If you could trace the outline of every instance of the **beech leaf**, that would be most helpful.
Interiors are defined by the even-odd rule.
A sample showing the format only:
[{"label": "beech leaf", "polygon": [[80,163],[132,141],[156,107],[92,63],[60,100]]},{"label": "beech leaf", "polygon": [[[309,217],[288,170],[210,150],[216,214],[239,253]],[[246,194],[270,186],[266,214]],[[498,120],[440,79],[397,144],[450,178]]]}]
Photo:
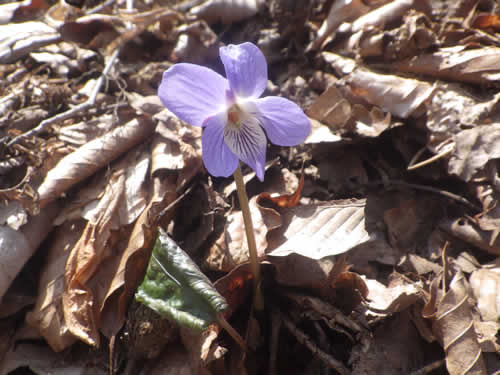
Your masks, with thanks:
[{"label": "beech leaf", "polygon": [[135,295],[138,300],[165,317],[176,322],[180,325],[199,330],[203,330],[216,321],[218,314],[227,309],[227,304],[223,297],[218,293],[210,281],[184,251],[161,229],[153,250],[145,278]]}]

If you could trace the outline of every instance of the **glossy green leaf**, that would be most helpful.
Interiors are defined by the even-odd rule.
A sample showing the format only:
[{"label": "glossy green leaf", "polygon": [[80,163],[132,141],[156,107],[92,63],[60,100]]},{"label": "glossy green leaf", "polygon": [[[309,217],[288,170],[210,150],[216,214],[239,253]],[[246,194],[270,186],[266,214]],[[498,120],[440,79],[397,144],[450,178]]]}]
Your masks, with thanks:
[{"label": "glossy green leaf", "polygon": [[176,322],[180,325],[200,330],[204,329],[210,324],[215,322],[218,314],[227,308],[227,304],[223,297],[218,293],[210,281],[190,258],[164,231],[160,229],[147,270],[146,275],[136,294],[136,299],[143,303],[163,316]]}]

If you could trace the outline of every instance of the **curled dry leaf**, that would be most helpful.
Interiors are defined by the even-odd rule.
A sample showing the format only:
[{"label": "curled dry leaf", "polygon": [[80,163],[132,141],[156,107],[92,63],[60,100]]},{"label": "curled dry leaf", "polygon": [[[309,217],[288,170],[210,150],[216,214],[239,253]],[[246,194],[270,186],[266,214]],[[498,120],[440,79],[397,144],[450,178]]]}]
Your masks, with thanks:
[{"label": "curled dry leaf", "polygon": [[70,346],[77,338],[69,331],[64,316],[62,302],[62,295],[64,291],[64,268],[71,250],[82,234],[85,224],[83,220],[78,221],[69,221],[65,223],[56,230],[54,234],[54,240],[48,250],[48,254],[45,265],[41,272],[39,284],[39,290],[36,304],[32,311],[27,314],[26,321],[30,326],[34,327],[47,342],[54,351],[58,352],[63,350]]},{"label": "curled dry leaf", "polygon": [[[323,133],[327,130],[338,131],[342,133],[354,133],[368,137],[375,137],[379,135],[391,125],[391,118],[390,113],[385,114],[377,107],[373,107],[369,112],[362,104],[356,104],[352,105],[343,96],[339,89],[334,86],[329,86],[313,103],[307,111],[308,115],[328,126],[322,126]],[[315,125],[313,121],[313,129],[311,134],[308,138],[305,143],[315,143],[310,140],[317,138],[319,134],[315,133]],[[327,132],[326,136],[323,142],[330,141],[334,136],[331,132]],[[330,139],[328,139],[328,133],[330,133]]]},{"label": "curled dry leaf", "polygon": [[449,173],[454,174],[458,176],[465,181],[469,181],[480,169],[484,168],[489,160],[500,158],[500,124],[485,125],[479,126],[472,129],[466,129],[459,133],[455,137],[455,149],[451,156],[448,167]]},{"label": "curled dry leaf", "polygon": [[438,79],[447,80],[477,84],[493,84],[498,81],[500,74],[500,69],[497,63],[500,53],[500,48],[496,47],[482,47],[478,49],[467,49],[463,46],[452,46],[454,47],[443,48],[436,52],[431,54],[423,54],[401,61],[393,62],[392,68],[402,72],[424,75]]},{"label": "curled dry leaf", "polygon": [[[206,264],[210,269],[228,272],[238,265],[247,262],[249,259],[248,245],[244,228],[243,216],[240,210],[232,213],[229,217],[224,232],[214,244],[210,250],[206,260]],[[263,257],[267,248],[267,234],[269,230],[279,227],[281,223],[280,215],[273,209],[260,206],[258,202],[258,197],[252,197],[249,203],[255,234],[258,256]]]},{"label": "curled dry leaf", "polygon": [[497,322],[500,317],[500,300],[497,298],[500,293],[500,269],[498,267],[490,269],[480,269],[473,272],[470,277],[470,282],[473,293],[477,301],[477,307],[481,314],[482,320],[487,321],[492,321]]},{"label": "curled dry leaf", "polygon": [[98,317],[96,313],[97,298],[96,291],[88,284],[111,251],[109,247],[114,241],[112,237],[118,235],[110,233],[116,219],[120,203],[124,197],[125,185],[125,177],[122,170],[111,177],[109,186],[112,186],[98,203],[93,220],[89,221],[79,240],[73,248],[66,264],[65,275],[65,290],[62,296],[64,315],[70,331],[77,337],[90,345],[99,346],[100,340],[98,328]]},{"label": "curled dry leaf", "polygon": [[438,276],[432,283],[431,290],[431,297],[424,308],[423,313],[424,317],[433,319],[433,332],[442,344],[446,354],[446,365],[450,375],[486,375],[487,372],[483,357],[476,333],[474,329],[474,324],[472,316],[472,308],[468,300],[468,285],[462,273],[458,272],[453,278],[449,286],[449,290],[443,291],[438,291],[440,279]]},{"label": "curled dry leaf", "polygon": [[59,208],[57,204],[52,204],[40,210],[38,215],[29,217],[28,222],[17,231],[6,225],[0,225],[0,247],[2,250],[0,254],[0,300],[4,295],[12,282],[28,260],[29,260],[52,229],[52,222],[59,212]]},{"label": "curled dry leaf", "polygon": [[403,17],[403,15],[411,9],[418,8],[427,13],[431,10],[428,4],[428,0],[394,0],[360,17],[352,23],[350,30],[352,33],[356,33],[368,27],[375,27],[381,29],[387,24]]},{"label": "curled dry leaf", "polygon": [[271,194],[265,192],[260,194],[257,199],[257,204],[262,205],[265,200],[269,200],[276,205],[281,208],[289,208],[297,206],[301,197],[302,190],[304,185],[304,174],[302,174],[300,179],[299,184],[296,190],[293,194],[287,194],[276,196],[271,196]]},{"label": "curled dry leaf", "polygon": [[307,48],[313,50],[318,49],[328,37],[334,33],[342,23],[351,21],[370,10],[370,7],[366,6],[364,1],[360,0],[340,0],[333,3],[326,18],[323,22],[317,33],[317,36],[314,42]]},{"label": "curled dry leaf", "polygon": [[264,3],[262,0],[207,0],[202,4],[195,7],[190,10],[189,14],[198,18],[204,19],[209,23],[221,22],[228,24],[241,21],[256,15]]},{"label": "curled dry leaf", "polygon": [[158,220],[163,219],[167,225],[172,216],[172,208],[162,217],[161,212],[176,199],[177,180],[178,176],[171,174],[168,176],[154,177],[152,185],[153,189],[152,198],[135,223],[130,234],[125,240],[124,248],[112,271],[109,267],[105,273],[112,273],[112,278],[106,291],[100,309],[100,328],[104,335],[111,337],[119,331],[125,321],[130,300],[144,276],[155,239]]},{"label": "curled dry leaf", "polygon": [[444,220],[440,222],[439,227],[446,232],[451,234],[456,237],[489,253],[495,255],[500,255],[500,240],[495,241],[493,244],[490,244],[490,238],[486,232],[481,230],[471,221],[461,218],[462,219],[450,220]]},{"label": "curled dry leaf", "polygon": [[437,154],[444,144],[449,143],[453,138],[465,129],[469,129],[490,122],[500,99],[500,95],[496,94],[490,99],[482,100],[471,92],[456,84],[442,82],[437,84],[435,92],[426,104],[426,126],[432,134],[429,138],[427,147],[433,152]]},{"label": "curled dry leaf", "polygon": [[365,279],[368,290],[367,303],[369,310],[368,314],[371,314],[387,316],[397,312],[401,312],[421,299],[421,286],[416,284],[401,284],[388,287],[373,279]]},{"label": "curled dry leaf", "polygon": [[13,23],[0,26],[0,63],[5,64],[12,63],[34,51],[41,47],[60,41],[61,35],[53,28],[42,22],[33,21],[22,23]]},{"label": "curled dry leaf", "polygon": [[383,57],[385,61],[401,60],[408,57],[417,55],[431,47],[437,43],[437,37],[432,28],[432,24],[427,15],[411,10],[405,15],[403,24],[398,28],[386,31],[372,28],[364,29],[352,35],[347,43],[347,48],[352,53],[364,57]]},{"label": "curled dry leaf", "polygon": [[434,86],[422,81],[400,77],[393,75],[386,75],[373,72],[365,68],[357,67],[355,61],[329,52],[323,52],[322,56],[326,62],[330,63],[340,74],[347,75],[344,79],[352,93],[368,103],[378,106],[396,116],[404,118],[410,117],[424,101],[428,99],[432,94],[434,90]]},{"label": "curled dry leaf", "polygon": [[48,8],[48,4],[43,0],[27,0],[19,2],[13,2],[7,3],[0,5],[0,25],[8,24],[9,23],[14,22],[18,23],[27,20],[37,18],[37,16],[46,9]]},{"label": "curled dry leaf", "polygon": [[147,117],[138,117],[124,125],[116,128],[110,132],[86,144],[64,158],[58,163],[56,167],[49,171],[44,181],[38,190],[39,198],[42,206],[55,199],[62,193],[78,182],[82,181],[113,160],[137,144],[150,137],[153,131],[153,122]]}]

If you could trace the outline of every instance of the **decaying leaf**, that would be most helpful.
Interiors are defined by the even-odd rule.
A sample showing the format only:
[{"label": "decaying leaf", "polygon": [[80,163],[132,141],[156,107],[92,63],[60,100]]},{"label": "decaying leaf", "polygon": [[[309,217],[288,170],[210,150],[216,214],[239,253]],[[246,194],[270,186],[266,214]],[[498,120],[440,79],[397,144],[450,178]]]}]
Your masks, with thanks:
[{"label": "decaying leaf", "polygon": [[75,342],[76,338],[70,331],[68,326],[65,321],[62,302],[62,296],[64,292],[64,268],[71,250],[82,234],[86,223],[81,219],[77,221],[69,221],[58,228],[55,232],[54,240],[48,251],[48,257],[40,277],[38,298],[35,306],[32,311],[28,313],[26,320],[29,325],[37,329],[41,336],[45,338],[53,350],[57,352],[61,351],[65,349]]},{"label": "decaying leaf", "polygon": [[436,277],[432,284],[431,291],[431,297],[428,301],[423,311],[424,317],[432,319],[433,323],[433,330],[434,334],[442,344],[446,354],[446,365],[448,370],[451,375],[460,374],[470,374],[485,375],[487,372],[483,357],[476,333],[474,329],[474,324],[472,316],[472,308],[469,302],[468,286],[464,276],[460,271],[453,278],[449,286],[449,290],[438,290],[441,277]]},{"label": "decaying leaf", "polygon": [[41,210],[39,214],[28,219],[28,223],[24,225],[17,231],[6,225],[0,225],[0,249],[2,249],[0,256],[0,299],[1,299],[18,273],[29,259],[37,250],[39,246],[52,229],[52,222],[57,215],[60,209],[57,204],[51,204]]},{"label": "decaying leaf", "polygon": [[453,220],[443,220],[439,225],[440,228],[456,237],[489,253],[495,255],[500,255],[500,242],[498,239],[492,244],[490,244],[490,238],[486,232],[481,230],[479,227],[472,222],[463,218]]},{"label": "decaying leaf", "polygon": [[[211,248],[206,261],[206,265],[211,269],[216,270],[220,270],[228,272],[238,265],[247,262],[249,258],[248,246],[244,227],[243,216],[241,210],[233,213],[229,216],[225,230],[219,238]],[[274,209],[263,207],[258,203],[258,197],[252,197],[249,203],[255,234],[258,256],[263,257],[267,248],[267,235],[268,231],[281,225],[280,215]]]},{"label": "decaying leaf", "polygon": [[349,22],[370,10],[370,7],[366,6],[362,0],[341,0],[333,3],[326,18],[323,22],[317,33],[317,37],[314,41],[308,48],[312,50],[318,49],[329,36],[334,33],[343,22]]},{"label": "decaying leaf", "polygon": [[333,68],[343,75],[346,75],[345,81],[352,93],[368,103],[379,107],[395,116],[406,118],[411,116],[419,107],[422,103],[430,97],[434,90],[433,86],[426,82],[397,76],[380,74],[358,66],[353,60],[328,52],[323,52],[322,57],[333,66]]},{"label": "decaying leaf", "polygon": [[436,52],[431,54],[424,54],[406,60],[395,62],[393,67],[399,71],[429,76],[439,79],[481,84],[487,84],[497,82],[500,74],[498,65],[496,64],[500,51],[499,47],[483,47],[479,49],[468,49],[463,46],[459,45],[454,47],[443,48]]},{"label": "decaying leaf", "polygon": [[217,320],[217,315],[227,309],[227,305],[224,299],[215,289],[209,280],[183,250],[160,229],[159,235],[156,242],[144,281],[137,291],[136,298],[163,316],[179,324],[193,329],[202,330],[206,328]]},{"label": "decaying leaf", "polygon": [[405,284],[407,283],[398,284],[387,287],[376,280],[370,279],[365,280],[369,292],[367,298],[367,305],[370,310],[370,314],[375,313],[375,315],[379,314],[387,316],[396,312],[401,312],[421,299],[422,293],[422,286],[415,284]]},{"label": "decaying leaf", "polygon": [[346,200],[342,201],[333,201],[328,204],[300,206],[282,212],[283,232],[279,235],[285,242],[268,254],[272,256],[286,256],[292,253],[296,253],[312,259],[319,259],[328,256],[341,254],[371,239],[370,233],[364,227],[365,219],[364,212],[366,201],[362,200]]},{"label": "decaying leaf", "polygon": [[304,175],[303,172],[300,179],[299,186],[293,194],[287,194],[276,196],[272,196],[268,193],[262,193],[258,196],[257,201],[258,204],[262,205],[265,200],[269,200],[281,208],[290,208],[295,207],[298,205],[301,195],[304,184]]},{"label": "decaying leaf", "polygon": [[449,161],[449,172],[458,176],[464,180],[469,181],[479,169],[484,168],[487,162],[492,159],[500,159],[500,124],[485,125],[479,126],[472,129],[466,129],[456,135],[455,140],[456,144],[455,149]]},{"label": "decaying leaf", "polygon": [[25,56],[41,47],[60,41],[61,37],[58,31],[42,22],[36,21],[30,21],[22,23],[13,23],[5,25],[0,25],[0,63],[4,64],[14,62],[18,59]]},{"label": "decaying leaf", "polygon": [[500,302],[497,297],[499,295],[500,283],[500,273],[498,267],[490,269],[480,269],[473,272],[470,277],[470,282],[473,293],[477,301],[477,307],[479,310],[484,321],[492,321],[497,322],[500,317]]},{"label": "decaying leaf", "polygon": [[47,175],[43,184],[39,187],[38,192],[41,206],[52,200],[78,182],[86,178],[125,152],[151,135],[153,130],[153,125],[151,120],[145,117],[139,117],[126,124],[86,144],[64,158]]},{"label": "decaying leaf", "polygon": [[220,21],[226,24],[228,24],[241,21],[256,15],[264,3],[262,0],[207,0],[202,4],[191,9],[190,13],[191,15],[205,20],[210,23],[214,23]]}]

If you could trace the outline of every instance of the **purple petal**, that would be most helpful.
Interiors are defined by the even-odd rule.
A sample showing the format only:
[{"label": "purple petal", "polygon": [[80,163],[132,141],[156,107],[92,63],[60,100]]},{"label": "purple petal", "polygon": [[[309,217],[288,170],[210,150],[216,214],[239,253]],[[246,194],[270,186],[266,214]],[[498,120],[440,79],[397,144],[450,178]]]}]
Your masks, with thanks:
[{"label": "purple petal", "polygon": [[264,177],[267,140],[264,132],[258,122],[257,118],[251,116],[247,116],[241,120],[240,127],[229,123],[224,129],[224,140],[231,151],[242,161],[251,167],[255,171],[258,178],[263,181]]},{"label": "purple petal", "polygon": [[249,42],[237,45],[230,45],[220,48],[220,57],[224,65],[227,78],[228,79],[232,90],[238,97],[243,98],[251,97],[256,98],[260,97],[264,91],[267,85],[267,64],[264,55],[257,46]]},{"label": "purple petal", "polygon": [[186,63],[180,63],[174,65],[164,72],[162,81],[158,89],[158,95],[165,107],[175,114],[180,119],[192,125],[199,126],[203,126],[206,119],[215,114],[225,110],[226,106],[226,94],[229,90],[229,84],[227,80],[217,73],[205,67]]},{"label": "purple petal", "polygon": [[206,168],[211,175],[218,177],[227,177],[233,174],[238,164],[238,158],[228,147],[224,140],[225,113],[208,118],[206,122],[206,125],[202,134],[202,156]]},{"label": "purple petal", "polygon": [[256,117],[258,118],[270,141],[274,144],[282,146],[294,146],[303,142],[311,132],[311,122],[298,105],[287,99],[275,96],[271,96],[251,101],[245,104],[246,110],[250,112],[254,112]]}]

